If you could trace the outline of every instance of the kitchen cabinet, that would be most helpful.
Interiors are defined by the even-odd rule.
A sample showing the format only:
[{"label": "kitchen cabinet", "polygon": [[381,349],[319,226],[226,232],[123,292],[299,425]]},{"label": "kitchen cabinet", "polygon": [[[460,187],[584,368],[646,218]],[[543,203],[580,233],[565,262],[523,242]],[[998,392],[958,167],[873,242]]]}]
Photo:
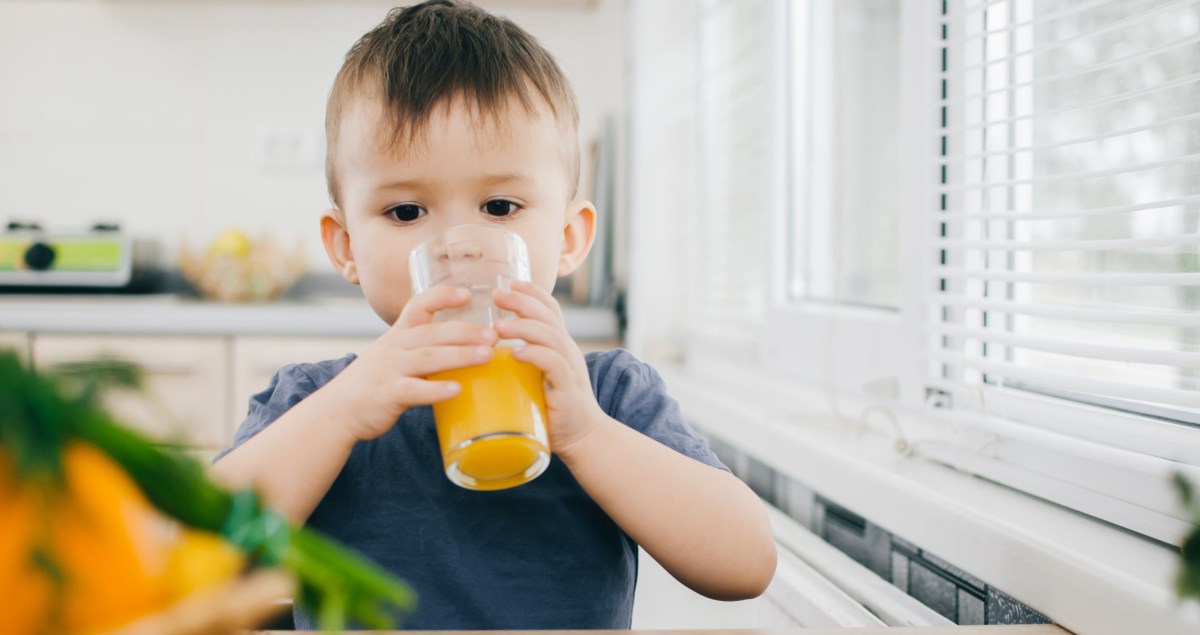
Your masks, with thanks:
[{"label": "kitchen cabinet", "polygon": [[14,342],[32,339],[32,354],[37,366],[47,368],[61,363],[84,362],[109,357],[137,364],[144,374],[144,388],[140,391],[114,390],[105,396],[105,405],[120,420],[164,443],[183,445],[204,459],[230,444],[237,426],[245,416],[250,396],[266,387],[275,371],[288,363],[313,362],[341,357],[366,347],[373,338],[357,337],[303,338],[299,337],[211,336],[155,336],[92,334],[11,334]]},{"label": "kitchen cabinet", "polygon": [[16,351],[19,358],[27,361],[29,352],[29,338],[27,333],[22,332],[0,331],[0,349],[8,349]]},{"label": "kitchen cabinet", "polygon": [[268,386],[270,380],[278,369],[288,364],[319,361],[340,358],[350,352],[359,353],[372,342],[374,338],[364,337],[338,337],[316,338],[239,336],[233,339],[231,367],[233,397],[229,417],[234,429],[246,416],[250,397]]},{"label": "kitchen cabinet", "polygon": [[164,442],[199,448],[220,448],[229,438],[228,410],[227,347],[225,338],[211,337],[51,334],[38,334],[32,338],[32,356],[37,367],[45,368],[64,363],[86,362],[104,358],[114,358],[134,363],[142,369],[144,382],[141,390],[111,390],[104,395],[104,405],[120,420]]}]

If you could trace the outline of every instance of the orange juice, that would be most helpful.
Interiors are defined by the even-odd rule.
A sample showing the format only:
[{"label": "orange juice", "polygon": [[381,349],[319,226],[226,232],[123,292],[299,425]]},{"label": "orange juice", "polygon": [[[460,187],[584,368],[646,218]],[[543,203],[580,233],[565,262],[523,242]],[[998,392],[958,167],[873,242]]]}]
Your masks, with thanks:
[{"label": "orange juice", "polygon": [[440,381],[456,381],[463,387],[458,397],[432,405],[447,477],[458,485],[475,490],[498,490],[517,486],[535,478],[548,466],[550,457],[546,424],[547,419],[542,372],[536,366],[515,360],[510,347],[496,346],[492,360],[483,365],[453,370],[431,375],[428,379]]}]

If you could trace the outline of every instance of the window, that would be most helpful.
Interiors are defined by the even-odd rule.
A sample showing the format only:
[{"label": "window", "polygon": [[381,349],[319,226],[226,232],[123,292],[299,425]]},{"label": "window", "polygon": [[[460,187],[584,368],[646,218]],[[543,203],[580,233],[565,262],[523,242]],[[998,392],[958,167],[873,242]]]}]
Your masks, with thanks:
[{"label": "window", "polygon": [[789,5],[792,12],[792,52],[793,200],[788,297],[797,302],[831,302],[893,310],[899,307],[899,262],[898,249],[900,194],[899,179],[901,113],[899,108],[900,86],[900,0],[816,0]]},{"label": "window", "polygon": [[[632,303],[633,325],[658,320],[657,332],[679,338],[686,371],[735,363],[824,394],[835,416],[840,398],[919,419],[939,442],[915,444],[919,455],[1025,491],[1169,543],[1185,528],[1170,481],[1176,471],[1200,480],[1200,61],[1200,0],[945,0],[935,3],[888,0],[672,0],[694,17],[694,38],[677,38],[657,72],[691,63],[695,101],[658,99],[633,112],[645,121],[691,122],[696,146],[688,176],[642,184],[630,215],[660,237],[665,216],[682,223],[685,259],[654,258],[665,246],[638,249],[661,283]],[[645,125],[633,136],[639,145],[678,139],[678,129]],[[695,192],[687,209],[661,209],[678,192]]]},{"label": "window", "polygon": [[771,212],[780,206],[779,150],[781,102],[780,69],[773,26],[780,5],[774,0],[705,0],[699,3],[697,52],[699,77],[697,96],[699,148],[698,204],[692,209],[678,211],[690,222],[688,270],[693,316],[706,329],[741,335],[760,325],[767,308],[770,252],[762,246],[770,244]]}]

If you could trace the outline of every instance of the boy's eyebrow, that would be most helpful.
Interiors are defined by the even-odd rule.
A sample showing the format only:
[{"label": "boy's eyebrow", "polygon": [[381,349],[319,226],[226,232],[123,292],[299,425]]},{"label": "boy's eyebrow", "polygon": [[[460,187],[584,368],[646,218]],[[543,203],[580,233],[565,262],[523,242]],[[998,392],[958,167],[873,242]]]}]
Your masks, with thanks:
[{"label": "boy's eyebrow", "polygon": [[521,173],[510,172],[508,173],[501,173],[485,175],[478,180],[483,184],[490,185],[512,182],[529,182],[533,180],[529,175]]},{"label": "boy's eyebrow", "polygon": [[[483,185],[491,186],[500,184],[516,182],[521,183],[528,183],[534,180],[531,176],[523,173],[513,172],[487,174],[479,177],[478,182]],[[422,184],[422,179],[403,179],[395,181],[379,184],[376,188],[378,190],[405,190],[415,188]]]},{"label": "boy's eyebrow", "polygon": [[413,179],[409,180],[404,180],[382,183],[376,186],[375,190],[405,190],[413,188],[419,185],[421,181],[417,179]]}]

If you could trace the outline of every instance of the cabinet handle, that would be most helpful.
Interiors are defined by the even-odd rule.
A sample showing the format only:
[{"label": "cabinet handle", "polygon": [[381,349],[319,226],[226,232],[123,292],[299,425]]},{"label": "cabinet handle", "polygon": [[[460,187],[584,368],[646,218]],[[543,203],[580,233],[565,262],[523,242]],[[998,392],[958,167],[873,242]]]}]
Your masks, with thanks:
[{"label": "cabinet handle", "polygon": [[[142,375],[167,375],[178,376],[197,375],[198,371],[196,366],[187,366],[180,364],[158,363],[144,364],[140,364],[132,360],[121,360],[138,367],[138,371],[142,371]],[[67,364],[95,364],[97,360],[93,359],[86,360],[57,361],[49,365],[56,366]]]},{"label": "cabinet handle", "polygon": [[156,363],[152,364],[137,364],[146,375],[163,375],[182,376],[198,374],[198,369],[194,366],[164,363]]},{"label": "cabinet handle", "polygon": [[136,367],[145,375],[172,375],[179,376],[194,375],[199,372],[197,367],[182,364],[165,362],[140,363],[134,360],[125,359],[115,355],[105,355],[107,356],[94,357],[83,359],[45,360],[38,363],[38,367],[73,366],[85,366],[105,362],[108,358],[117,359],[124,363],[131,364]]}]

